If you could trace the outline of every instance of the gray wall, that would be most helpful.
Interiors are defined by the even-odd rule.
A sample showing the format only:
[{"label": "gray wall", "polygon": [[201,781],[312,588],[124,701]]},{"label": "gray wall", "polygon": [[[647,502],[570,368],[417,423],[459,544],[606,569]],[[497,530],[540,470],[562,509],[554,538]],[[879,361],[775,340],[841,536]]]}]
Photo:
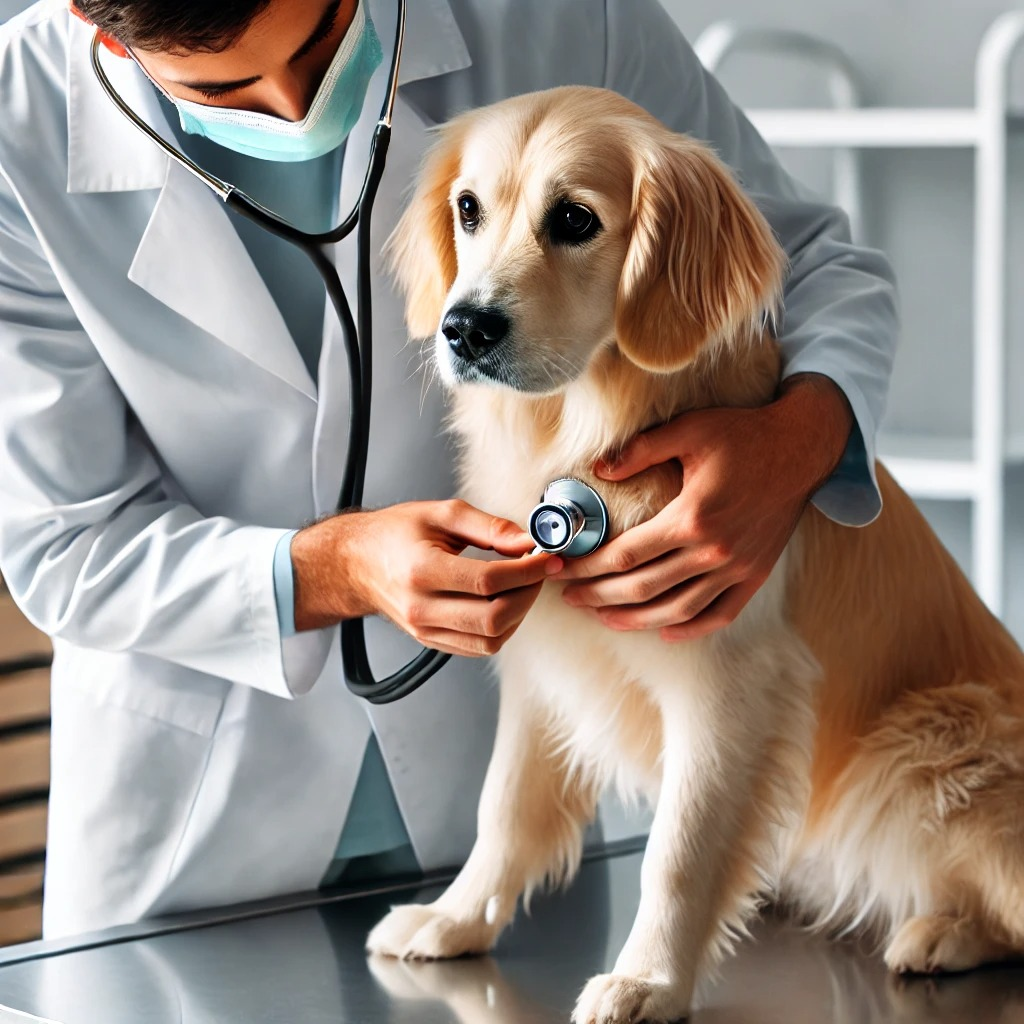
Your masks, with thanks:
[{"label": "gray wall", "polygon": [[[865,158],[868,240],[889,252],[899,271],[907,329],[888,419],[894,427],[967,432],[970,424],[968,346],[960,342],[969,336],[971,308],[972,157],[967,152],[926,151],[869,152]],[[664,0],[683,29],[693,40],[711,22],[723,17],[756,24],[769,24],[806,30],[842,46],[863,74],[867,104],[906,106],[969,106],[974,100],[974,60],[984,31],[999,14],[1015,6],[1003,0],[861,0],[857,4],[834,0],[791,0],[765,12],[765,4],[749,0]],[[824,105],[823,81],[777,60],[736,58],[721,75],[737,102],[764,105]],[[815,187],[826,186],[823,163],[794,155],[786,162]],[[1017,227],[1024,227],[1020,217],[1024,163],[1019,160],[1013,195]],[[1017,345],[1014,380],[1021,383],[1024,360]],[[1024,409],[1015,409],[1014,426],[1024,431]]]},{"label": "gray wall", "polygon": [[[867,154],[865,162],[867,241],[888,252],[900,277],[906,328],[893,382],[887,425],[899,429],[948,433],[967,432],[970,424],[970,359],[972,224],[972,161],[966,153],[898,151]],[[863,73],[868,103],[908,106],[970,105],[974,98],[974,60],[985,28],[1001,13],[1016,5],[1000,0],[792,0],[770,8],[761,0],[662,0],[691,40],[720,17],[803,29],[843,46]],[[765,105],[813,104],[825,92],[812,74],[777,61],[748,59],[727,68],[722,77],[738,102]],[[1011,595],[1007,618],[1018,637],[1024,638],[1024,471],[1010,473],[1009,544]],[[969,561],[969,507],[960,503],[929,503],[924,507],[948,545],[967,568]],[[1010,398],[1012,428],[1024,433],[1024,307],[1015,301],[1012,316]],[[1024,236],[1024,144],[1012,146],[1011,222],[1015,241],[1011,264],[1011,282],[1021,268]],[[828,188],[828,160],[804,153],[783,155],[796,175],[823,192]],[[22,0],[0,0],[0,22],[26,5]],[[1018,93],[1024,105],[1024,72]]]}]

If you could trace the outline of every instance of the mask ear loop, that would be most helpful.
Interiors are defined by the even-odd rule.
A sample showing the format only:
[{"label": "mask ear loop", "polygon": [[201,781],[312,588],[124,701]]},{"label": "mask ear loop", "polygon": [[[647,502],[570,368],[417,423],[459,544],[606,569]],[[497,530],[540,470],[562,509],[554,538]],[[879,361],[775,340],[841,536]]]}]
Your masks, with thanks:
[{"label": "mask ear loop", "polygon": [[113,37],[104,32],[96,26],[94,22],[82,13],[72,1],[69,5],[70,13],[78,18],[86,24],[95,29],[100,42],[110,53],[119,58],[130,59],[131,56],[127,48]]}]

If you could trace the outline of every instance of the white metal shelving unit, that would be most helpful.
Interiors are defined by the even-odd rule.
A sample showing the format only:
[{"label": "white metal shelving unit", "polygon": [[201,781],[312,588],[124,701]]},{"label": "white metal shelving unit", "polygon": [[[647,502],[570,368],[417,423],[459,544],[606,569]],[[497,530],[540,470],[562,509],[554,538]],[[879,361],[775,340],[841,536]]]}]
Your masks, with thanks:
[{"label": "white metal shelving unit", "polygon": [[726,59],[742,52],[785,54],[810,61],[827,71],[833,109],[746,110],[748,116],[771,146],[834,149],[836,201],[850,212],[855,238],[860,236],[862,191],[860,185],[859,151],[869,148],[943,148],[972,150],[975,155],[975,222],[973,284],[973,424],[971,437],[883,436],[880,442],[881,457],[906,490],[915,497],[972,502],[973,580],[980,594],[997,616],[1003,611],[1004,477],[1006,464],[1024,462],[1024,436],[1007,437],[1006,395],[1007,305],[1007,141],[1009,132],[1024,122],[1010,111],[1010,69],[1024,36],[1024,11],[1013,11],[997,19],[988,30],[979,49],[976,66],[976,105],[968,108],[862,108],[856,70],[841,49],[803,33],[746,27],[724,21],[707,28],[694,46],[703,63],[714,73]]}]

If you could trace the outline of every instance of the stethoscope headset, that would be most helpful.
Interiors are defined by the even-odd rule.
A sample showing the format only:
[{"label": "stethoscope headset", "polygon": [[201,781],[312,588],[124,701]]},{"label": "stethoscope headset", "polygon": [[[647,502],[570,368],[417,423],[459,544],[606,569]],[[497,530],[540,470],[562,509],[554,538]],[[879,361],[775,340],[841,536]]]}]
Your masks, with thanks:
[{"label": "stethoscope headset", "polygon": [[[334,229],[321,233],[303,232],[274,214],[237,188],[207,172],[148,125],[126,103],[113,87],[98,58],[101,45],[121,56],[129,56],[127,51],[97,29],[91,44],[91,65],[101,87],[124,116],[164,151],[167,156],[212,190],[227,206],[304,252],[320,275],[341,326],[350,377],[350,424],[344,476],[337,504],[338,511],[362,505],[368,455],[372,385],[372,338],[370,216],[384,170],[391,135],[400,61],[405,39],[407,0],[398,0],[398,13],[393,54],[384,102],[372,137],[367,169],[358,199],[349,214]],[[595,549],[607,537],[608,515],[602,499],[587,485],[575,480],[558,480],[549,485],[530,518],[530,531],[539,549],[577,557]],[[449,661],[451,654],[425,648],[415,658],[386,678],[376,679],[368,660],[363,618],[342,620],[339,637],[346,685],[356,695],[378,705],[394,702],[414,692]],[[353,316],[338,273],[330,259],[328,248],[348,237],[356,231],[358,322]]]}]

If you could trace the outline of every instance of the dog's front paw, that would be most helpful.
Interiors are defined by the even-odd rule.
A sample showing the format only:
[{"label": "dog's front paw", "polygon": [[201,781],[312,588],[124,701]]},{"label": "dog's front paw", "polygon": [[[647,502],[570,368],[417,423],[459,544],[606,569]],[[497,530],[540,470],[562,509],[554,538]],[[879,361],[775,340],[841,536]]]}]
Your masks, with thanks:
[{"label": "dog's front paw", "polygon": [[646,978],[615,974],[597,975],[590,980],[579,997],[572,1018],[573,1024],[636,1024],[641,1021],[657,1024],[666,1024],[686,1018],[689,1008],[689,993],[680,992],[676,986]]},{"label": "dog's front paw", "polygon": [[370,933],[366,944],[367,952],[405,959],[446,959],[468,954],[480,954],[490,950],[497,938],[495,926],[487,923],[483,914],[477,919],[457,920],[442,913],[431,906],[414,904],[395,907]]}]

